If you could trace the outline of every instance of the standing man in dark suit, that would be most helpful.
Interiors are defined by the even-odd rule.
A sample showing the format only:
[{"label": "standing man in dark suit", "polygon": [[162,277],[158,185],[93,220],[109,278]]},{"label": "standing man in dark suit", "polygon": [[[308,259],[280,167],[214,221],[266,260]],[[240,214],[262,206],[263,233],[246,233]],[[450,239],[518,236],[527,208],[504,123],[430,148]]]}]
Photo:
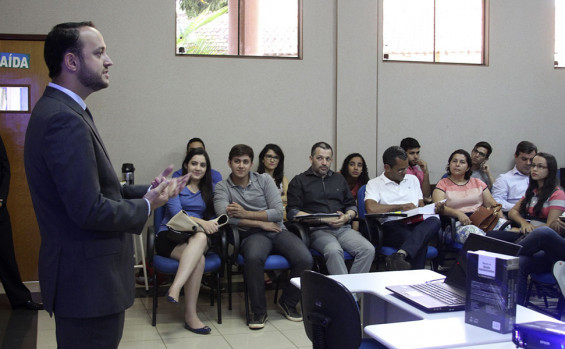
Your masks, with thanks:
[{"label": "standing man in dark suit", "polygon": [[58,348],[117,348],[123,332],[125,309],[133,304],[135,291],[132,240],[129,233],[140,234],[152,210],[163,205],[186,185],[187,176],[169,180],[165,179],[173,170],[172,165],[153,181],[152,187],[121,185],[84,100],[92,93],[109,86],[109,67],[113,64],[107,53],[103,37],[91,22],[59,24],[52,29],[45,41],[44,56],[52,80],[33,110],[27,130],[24,152],[26,173],[42,239],[39,260],[39,278],[45,309],[55,317]]},{"label": "standing man in dark suit", "polygon": [[44,309],[42,305],[34,302],[31,297],[31,293],[22,282],[15,256],[10,217],[7,208],[7,203],[10,181],[10,168],[5,146],[0,136],[0,279],[10,302],[13,308],[25,308],[31,310],[39,310]]}]

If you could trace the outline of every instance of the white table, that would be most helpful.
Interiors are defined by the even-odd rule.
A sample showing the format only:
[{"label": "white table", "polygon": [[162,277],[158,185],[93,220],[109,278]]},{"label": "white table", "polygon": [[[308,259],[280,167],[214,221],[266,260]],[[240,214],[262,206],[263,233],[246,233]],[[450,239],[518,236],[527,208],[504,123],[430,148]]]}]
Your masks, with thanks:
[{"label": "white table", "polygon": [[[437,279],[443,279],[444,275],[428,270],[411,270],[409,271],[368,273],[364,274],[336,275],[330,277],[340,282],[352,292],[363,294],[362,303],[362,319],[365,333],[389,348],[409,349],[414,348],[449,348],[464,347],[501,349],[506,348],[516,348],[511,339],[511,334],[501,334],[464,323],[464,311],[437,313],[426,313],[394,296],[385,286],[424,282]],[[517,323],[542,320],[559,322],[553,318],[523,307],[517,306]],[[295,286],[300,287],[300,279],[295,277],[291,281]]]}]

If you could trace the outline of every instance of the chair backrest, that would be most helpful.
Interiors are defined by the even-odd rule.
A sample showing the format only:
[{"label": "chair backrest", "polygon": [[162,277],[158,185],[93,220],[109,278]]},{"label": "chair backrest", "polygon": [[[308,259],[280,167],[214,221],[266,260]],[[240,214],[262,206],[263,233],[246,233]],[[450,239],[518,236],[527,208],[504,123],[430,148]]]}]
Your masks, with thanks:
[{"label": "chair backrest", "polygon": [[362,331],[358,306],[351,293],[346,289],[344,285],[326,276],[310,270],[302,271],[301,277],[302,311],[305,330],[308,337],[313,343],[314,348],[337,348],[341,349],[360,348]]},{"label": "chair backrest", "polygon": [[565,262],[563,261],[558,261],[554,264],[553,269],[553,275],[557,282],[564,297],[565,297]]},{"label": "chair backrest", "polygon": [[360,219],[364,219],[366,214],[365,203],[364,204],[365,197],[366,185],[364,185],[359,188],[357,195],[358,215]]}]

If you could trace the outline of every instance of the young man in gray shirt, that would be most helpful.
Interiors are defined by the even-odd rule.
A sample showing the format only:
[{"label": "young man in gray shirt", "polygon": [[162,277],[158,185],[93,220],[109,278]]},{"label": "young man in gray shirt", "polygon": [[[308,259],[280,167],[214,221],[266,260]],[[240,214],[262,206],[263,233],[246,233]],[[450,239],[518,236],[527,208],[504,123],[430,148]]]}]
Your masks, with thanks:
[{"label": "young man in gray shirt", "polygon": [[[264,262],[270,254],[278,254],[284,256],[291,264],[290,277],[299,277],[303,270],[310,269],[313,263],[312,256],[301,239],[284,228],[282,223],[283,217],[283,207],[280,192],[271,177],[267,174],[259,174],[251,171],[253,164],[253,150],[247,145],[239,144],[232,147],[229,156],[228,164],[232,171],[230,175],[216,185],[214,195],[214,206],[217,215],[226,214],[230,217],[229,224],[238,226],[241,240],[241,252],[245,260],[244,271],[253,315],[248,328],[255,329],[263,328],[267,319],[267,312],[264,282]],[[286,318],[292,321],[302,321],[302,315],[295,309],[300,297],[300,291],[290,283],[283,291],[278,301],[278,305]]]}]

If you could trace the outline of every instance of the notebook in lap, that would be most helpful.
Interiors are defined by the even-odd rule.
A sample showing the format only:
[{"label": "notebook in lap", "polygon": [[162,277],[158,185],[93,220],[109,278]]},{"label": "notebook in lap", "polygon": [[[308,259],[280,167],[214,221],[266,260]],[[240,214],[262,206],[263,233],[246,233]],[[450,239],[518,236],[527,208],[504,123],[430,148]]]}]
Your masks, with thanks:
[{"label": "notebook in lap", "polygon": [[428,313],[456,311],[465,310],[466,267],[467,269],[466,257],[467,251],[483,250],[513,256],[517,256],[521,248],[519,245],[488,237],[475,234],[470,234],[459,253],[455,264],[448,273],[447,277],[443,280],[430,281],[422,284],[406,285],[386,286],[388,290],[392,291],[394,295]]}]

